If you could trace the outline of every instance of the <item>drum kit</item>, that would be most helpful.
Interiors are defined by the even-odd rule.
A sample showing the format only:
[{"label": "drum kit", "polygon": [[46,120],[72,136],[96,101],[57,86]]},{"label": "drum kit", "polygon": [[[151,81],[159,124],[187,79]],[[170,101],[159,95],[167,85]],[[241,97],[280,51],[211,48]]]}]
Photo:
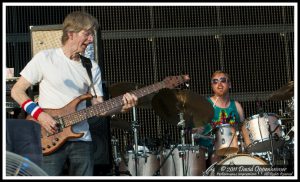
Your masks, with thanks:
[{"label": "drum kit", "polygon": [[[180,134],[180,142],[173,144],[161,145],[158,150],[151,150],[144,140],[142,147],[138,142],[138,124],[136,120],[136,108],[133,108],[133,120],[130,125],[127,121],[116,118],[112,118],[111,123],[112,128],[120,128],[129,131],[133,131],[133,147],[126,151],[125,158],[120,157],[118,149],[118,141],[114,136],[112,139],[115,175],[152,176],[208,176],[215,175],[215,169],[216,165],[293,165],[294,147],[294,127],[287,129],[287,123],[293,123],[293,104],[289,103],[289,109],[288,117],[282,117],[273,113],[260,113],[248,118],[238,126],[234,127],[228,124],[224,124],[214,129],[207,127],[213,116],[213,108],[206,98],[189,90],[164,89],[156,93],[143,98],[136,107],[144,108],[152,108],[161,119],[174,126],[178,127]],[[285,101],[293,98],[293,81],[289,83],[273,93],[268,99],[275,101]],[[200,145],[196,142],[200,138],[210,139],[214,145],[214,154],[222,158],[210,166],[206,166],[206,160],[208,157],[208,148]],[[142,85],[129,83],[115,84],[109,89],[112,96],[118,96],[132,90],[142,87]],[[197,132],[191,132],[190,128],[202,128],[206,128],[201,133]],[[191,144],[186,144],[187,136],[191,137]],[[161,144],[161,140],[156,142]]]},{"label": "drum kit", "polygon": [[[239,135],[238,139],[234,138],[235,130],[229,127],[230,133],[226,135],[226,130],[223,130],[222,134],[217,132],[217,136],[215,146],[217,155],[224,156],[221,149],[228,148],[226,151],[227,156],[222,160],[211,165],[204,173],[205,176],[215,176],[215,169],[217,165],[258,165],[286,167],[287,166],[289,172],[293,172],[294,168],[294,128],[293,124],[294,120],[293,92],[294,88],[294,82],[292,81],[272,93],[268,100],[273,101],[287,101],[288,105],[288,111],[284,114],[279,115],[272,113],[260,113],[246,119],[239,128],[239,132],[236,132],[236,135]],[[229,140],[233,143],[228,144]],[[221,139],[222,145],[219,144]],[[292,125],[291,127],[287,127],[288,125]]]}]

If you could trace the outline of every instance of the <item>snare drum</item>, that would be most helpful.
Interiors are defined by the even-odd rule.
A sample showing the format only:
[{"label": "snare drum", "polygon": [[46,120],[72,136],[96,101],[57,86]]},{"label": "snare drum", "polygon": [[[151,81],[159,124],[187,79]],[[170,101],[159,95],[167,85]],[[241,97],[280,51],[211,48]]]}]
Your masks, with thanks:
[{"label": "snare drum", "polygon": [[[269,113],[264,113],[263,116],[259,116],[259,114],[253,116],[245,120],[241,129],[242,131],[242,135],[246,146],[246,150],[249,152],[261,152],[270,151],[272,150],[271,143],[271,138],[272,138],[273,149],[277,149],[278,148],[284,144],[284,140],[283,139],[284,134],[282,126],[279,121],[276,115],[277,114]],[[273,133],[270,137],[269,127],[270,125],[270,131]]]},{"label": "snare drum", "polygon": [[238,139],[235,128],[229,124],[224,124],[222,125],[221,125],[217,128],[216,133],[215,147],[216,153],[219,156],[225,156],[231,154],[235,154],[239,151],[238,140]]}]

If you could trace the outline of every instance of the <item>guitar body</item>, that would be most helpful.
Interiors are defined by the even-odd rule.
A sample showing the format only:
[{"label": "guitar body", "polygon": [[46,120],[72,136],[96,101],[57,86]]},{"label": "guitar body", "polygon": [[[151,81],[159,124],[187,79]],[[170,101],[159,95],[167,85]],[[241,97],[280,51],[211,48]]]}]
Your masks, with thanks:
[{"label": "guitar body", "polygon": [[[83,136],[83,133],[74,133],[72,130],[72,126],[66,126],[68,127],[61,128],[59,133],[57,133],[53,135],[47,136],[49,135],[47,131],[42,127],[41,128],[41,139],[42,151],[43,155],[48,155],[54,152],[65,143],[68,139],[73,138],[79,138]],[[50,114],[53,118],[58,118],[66,115],[71,113],[75,113],[76,111],[77,105],[84,100],[91,99],[93,95],[87,94],[78,97],[73,100],[68,104],[62,108],[58,109],[43,109],[46,113]],[[28,115],[26,119],[31,120],[35,120],[32,116]]]}]

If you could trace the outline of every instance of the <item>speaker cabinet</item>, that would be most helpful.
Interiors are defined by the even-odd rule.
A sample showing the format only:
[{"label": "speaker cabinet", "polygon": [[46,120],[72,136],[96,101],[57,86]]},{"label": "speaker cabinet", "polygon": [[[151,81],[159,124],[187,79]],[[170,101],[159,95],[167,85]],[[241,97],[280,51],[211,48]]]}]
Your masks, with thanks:
[{"label": "speaker cabinet", "polygon": [[[63,33],[62,30],[63,27],[62,24],[56,24],[54,25],[50,25],[34,26],[30,26],[31,42],[31,46],[32,56],[33,56],[42,50],[52,48],[57,48],[62,46],[61,39]],[[92,59],[98,63],[98,36],[98,32],[95,32],[95,35],[94,40],[92,46],[88,46],[88,47],[85,53],[85,56],[91,59]]]}]

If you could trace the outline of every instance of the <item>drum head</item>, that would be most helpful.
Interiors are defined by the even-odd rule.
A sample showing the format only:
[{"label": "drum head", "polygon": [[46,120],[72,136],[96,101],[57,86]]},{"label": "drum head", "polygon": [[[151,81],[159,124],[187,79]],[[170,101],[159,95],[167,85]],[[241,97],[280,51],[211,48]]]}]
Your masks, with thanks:
[{"label": "drum head", "polygon": [[267,165],[267,164],[262,158],[255,156],[253,156],[245,154],[240,154],[232,156],[226,158],[218,163],[218,165]]}]

